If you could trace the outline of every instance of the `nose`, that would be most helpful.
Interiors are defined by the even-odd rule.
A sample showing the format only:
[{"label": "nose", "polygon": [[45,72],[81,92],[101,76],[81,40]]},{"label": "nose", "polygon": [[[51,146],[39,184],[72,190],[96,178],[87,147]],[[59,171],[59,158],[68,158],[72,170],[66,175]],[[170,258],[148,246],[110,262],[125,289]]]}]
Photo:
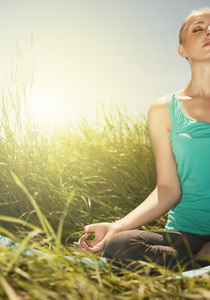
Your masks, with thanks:
[{"label": "nose", "polygon": [[209,36],[210,34],[210,24],[207,28],[207,36]]}]

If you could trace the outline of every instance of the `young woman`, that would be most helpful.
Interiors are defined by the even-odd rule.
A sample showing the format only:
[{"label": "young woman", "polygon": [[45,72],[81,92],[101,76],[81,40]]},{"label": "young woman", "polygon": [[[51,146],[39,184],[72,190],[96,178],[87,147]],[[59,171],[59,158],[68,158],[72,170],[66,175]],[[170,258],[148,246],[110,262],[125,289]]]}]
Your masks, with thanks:
[{"label": "young woman", "polygon": [[[148,123],[151,140],[156,162],[157,184],[154,190],[143,203],[125,217],[113,223],[101,223],[85,226],[85,233],[81,238],[79,243],[75,243],[74,246],[84,251],[95,253],[105,249],[105,257],[118,264],[128,265],[133,260],[133,266],[137,267],[141,265],[139,260],[150,261],[169,267],[176,267],[178,262],[187,268],[208,265],[210,256],[210,8],[190,12],[189,16],[185,19],[180,30],[178,51],[180,55],[188,60],[191,68],[192,74],[191,80],[184,89],[157,100],[150,106],[148,117]],[[154,220],[163,215],[169,211],[167,224],[164,232],[152,232],[140,230],[133,230]],[[95,239],[91,241],[86,241],[90,232],[95,232]]]}]

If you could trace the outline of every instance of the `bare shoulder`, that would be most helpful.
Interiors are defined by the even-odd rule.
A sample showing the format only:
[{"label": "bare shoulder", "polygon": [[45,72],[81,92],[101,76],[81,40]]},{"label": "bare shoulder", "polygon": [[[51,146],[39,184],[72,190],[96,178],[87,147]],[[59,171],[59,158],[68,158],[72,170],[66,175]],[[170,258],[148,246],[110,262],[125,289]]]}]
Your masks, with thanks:
[{"label": "bare shoulder", "polygon": [[152,123],[157,123],[154,121],[158,120],[158,124],[160,125],[161,124],[168,128],[170,130],[171,125],[170,120],[169,110],[168,103],[166,97],[161,97],[157,99],[156,99],[151,105],[148,112],[148,120],[149,124]]},{"label": "bare shoulder", "polygon": [[158,109],[159,113],[161,111],[166,111],[164,110],[168,109],[168,105],[166,97],[161,97],[157,99],[151,104],[151,105],[149,109],[149,113],[152,112],[157,111]]}]

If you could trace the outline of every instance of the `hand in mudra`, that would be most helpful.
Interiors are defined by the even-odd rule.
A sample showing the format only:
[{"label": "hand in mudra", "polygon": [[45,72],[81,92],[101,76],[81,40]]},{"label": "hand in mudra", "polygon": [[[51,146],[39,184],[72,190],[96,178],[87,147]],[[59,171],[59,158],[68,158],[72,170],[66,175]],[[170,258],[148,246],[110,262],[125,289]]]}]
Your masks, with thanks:
[{"label": "hand in mudra", "polygon": [[[84,252],[89,252],[96,253],[104,250],[107,243],[110,238],[114,235],[120,231],[115,225],[115,223],[111,223],[105,222],[103,223],[98,223],[90,225],[88,225],[84,227],[85,231],[85,233],[80,239],[78,243],[74,243],[74,247],[78,248]],[[90,233],[94,233],[96,237],[92,240],[88,240],[88,237]]]}]

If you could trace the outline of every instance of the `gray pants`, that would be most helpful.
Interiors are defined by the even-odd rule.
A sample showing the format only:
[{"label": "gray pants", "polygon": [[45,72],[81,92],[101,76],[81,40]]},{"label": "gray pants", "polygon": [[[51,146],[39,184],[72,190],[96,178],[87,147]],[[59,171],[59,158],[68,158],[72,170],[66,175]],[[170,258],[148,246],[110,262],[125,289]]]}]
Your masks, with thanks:
[{"label": "gray pants", "polygon": [[142,263],[138,261],[154,262],[158,264],[174,270],[178,270],[178,264],[186,269],[184,270],[203,267],[210,264],[210,260],[197,259],[196,255],[205,243],[210,242],[210,236],[201,236],[190,233],[178,231],[172,231],[154,232],[139,230],[128,230],[114,235],[109,241],[105,249],[105,257],[109,260],[113,261],[113,265],[119,267],[125,266],[130,268],[134,268],[138,269],[142,267]]}]

